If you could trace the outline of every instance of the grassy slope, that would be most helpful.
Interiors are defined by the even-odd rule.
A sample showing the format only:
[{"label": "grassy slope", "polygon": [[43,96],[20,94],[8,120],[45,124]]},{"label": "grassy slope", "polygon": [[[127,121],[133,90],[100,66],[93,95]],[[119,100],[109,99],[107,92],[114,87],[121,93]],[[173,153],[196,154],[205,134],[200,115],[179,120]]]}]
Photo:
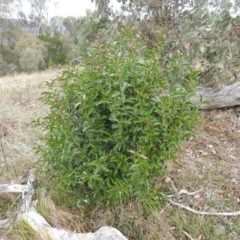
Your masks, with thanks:
[{"label": "grassy slope", "polygon": [[[230,212],[239,210],[240,166],[238,161],[240,154],[240,121],[234,109],[206,111],[202,113],[205,121],[203,125],[196,133],[196,137],[184,143],[175,162],[169,162],[169,174],[178,189],[185,189],[192,191],[203,188],[202,192],[193,196],[183,196],[176,201],[201,211],[219,211]],[[240,224],[237,217],[216,217],[196,215],[169,205],[163,209],[152,214],[148,219],[144,219],[130,203],[124,210],[120,208],[113,211],[105,211],[99,207],[90,212],[88,218],[83,217],[81,210],[74,210],[76,214],[72,214],[73,210],[68,208],[63,208],[64,200],[60,200],[61,204],[57,211],[48,207],[48,203],[40,201],[39,210],[54,226],[68,227],[80,231],[91,231],[102,225],[112,225],[120,230],[131,239],[189,239],[188,234],[194,239],[237,239],[240,235]],[[7,183],[14,181],[18,183],[22,181],[22,176],[26,170],[33,166],[37,158],[34,153],[33,147],[38,143],[41,132],[29,124],[35,118],[47,113],[47,108],[38,100],[40,93],[45,90],[44,81],[54,78],[58,74],[52,70],[48,72],[4,78],[0,79],[0,137],[1,142],[0,157],[0,184]],[[11,215],[18,205],[15,203],[16,195],[12,194],[5,195],[0,194],[0,218],[2,219]],[[159,181],[160,186],[170,193],[174,189],[163,181]],[[51,196],[54,200],[58,199],[57,193],[52,192]],[[45,176],[40,176],[43,182]]]}]

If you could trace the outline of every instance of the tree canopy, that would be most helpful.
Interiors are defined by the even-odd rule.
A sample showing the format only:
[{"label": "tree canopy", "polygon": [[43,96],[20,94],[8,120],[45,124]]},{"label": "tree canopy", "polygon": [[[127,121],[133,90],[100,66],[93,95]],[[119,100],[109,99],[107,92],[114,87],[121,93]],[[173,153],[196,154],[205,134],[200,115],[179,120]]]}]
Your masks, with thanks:
[{"label": "tree canopy", "polygon": [[[120,30],[128,26],[134,27],[138,29],[138,33],[144,40],[147,47],[152,49],[160,32],[162,36],[166,41],[165,51],[166,56],[170,56],[176,52],[178,52],[186,56],[192,66],[202,71],[200,84],[207,86],[217,86],[223,84],[228,84],[237,81],[239,73],[238,61],[239,55],[239,50],[240,20],[238,15],[239,11],[239,3],[230,1],[212,0],[207,1],[203,0],[176,0],[172,1],[158,0],[114,0],[121,4],[121,9],[116,11],[113,6],[115,1],[105,0],[90,0],[95,3],[96,9],[92,12],[88,9],[85,16],[73,17],[74,16],[67,17],[55,16],[49,19],[49,4],[54,2],[51,0],[28,0],[31,10],[27,15],[23,10],[23,5],[21,0],[0,0],[0,53],[2,58],[2,62],[6,65],[13,64],[21,71],[19,63],[20,57],[18,47],[21,41],[31,42],[31,35],[43,42],[47,51],[40,49],[41,53],[45,60],[46,68],[49,64],[51,58],[51,65],[71,63],[78,64],[80,59],[87,55],[91,47],[101,43],[101,38],[104,36],[110,39],[114,39]],[[23,32],[25,32],[25,39],[22,39]],[[33,44],[30,48],[34,48]]]}]

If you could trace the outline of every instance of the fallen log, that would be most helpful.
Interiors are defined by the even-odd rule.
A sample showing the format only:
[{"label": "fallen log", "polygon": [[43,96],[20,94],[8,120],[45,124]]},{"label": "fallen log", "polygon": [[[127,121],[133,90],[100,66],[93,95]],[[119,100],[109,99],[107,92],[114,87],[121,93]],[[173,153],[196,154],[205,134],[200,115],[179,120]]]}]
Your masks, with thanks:
[{"label": "fallen log", "polygon": [[210,88],[198,87],[197,86],[195,95],[190,98],[190,100],[193,104],[198,105],[199,105],[201,97],[204,103],[199,106],[199,109],[211,109],[229,107],[240,105],[240,82],[236,83],[228,86],[224,86],[220,88],[216,89]]},{"label": "fallen log", "polygon": [[[36,169],[31,169],[29,173],[28,179],[26,185],[16,184],[6,184],[0,185],[0,193],[13,192],[22,193],[22,200],[20,201],[16,215],[4,220],[0,220],[0,228],[5,228],[9,229],[13,225],[15,221],[19,221],[24,220],[38,233],[44,238],[44,236],[48,236],[50,239],[57,240],[119,240],[127,240],[127,238],[123,236],[123,234],[115,228],[106,226],[99,228],[96,232],[92,233],[77,233],[62,229],[52,227],[36,210],[31,204],[31,202],[36,186],[36,174],[35,176]],[[7,236],[1,236],[0,240],[5,240]]]}]

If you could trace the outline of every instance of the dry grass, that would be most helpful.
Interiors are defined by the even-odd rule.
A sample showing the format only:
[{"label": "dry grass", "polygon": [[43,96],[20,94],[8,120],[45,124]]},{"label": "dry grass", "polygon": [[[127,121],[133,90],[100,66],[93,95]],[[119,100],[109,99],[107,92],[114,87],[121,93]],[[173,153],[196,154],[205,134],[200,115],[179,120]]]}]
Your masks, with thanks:
[{"label": "dry grass", "polygon": [[[184,143],[175,161],[168,163],[169,175],[178,189],[185,189],[192,191],[203,188],[202,192],[193,196],[183,196],[174,200],[198,210],[205,211],[217,211],[230,212],[240,210],[240,167],[239,163],[240,149],[240,120],[237,108],[208,111],[202,113],[204,120],[203,126],[197,130],[196,137],[189,140]],[[53,205],[47,193],[40,187],[37,193],[38,202],[37,209],[53,226],[80,231],[93,231],[104,225],[114,226],[124,233],[131,240],[143,240],[147,239],[154,240],[181,240],[190,239],[207,240],[230,239],[235,240],[240,239],[240,225],[238,217],[217,217],[196,215],[168,204],[164,209],[153,212],[147,217],[142,214],[136,202],[129,202],[128,205],[109,210],[104,209],[99,206],[86,213],[83,209],[68,207],[68,196],[62,197],[56,192],[50,191],[49,193],[57,206]],[[31,125],[31,121],[47,113],[47,108],[38,99],[40,95],[45,89],[44,81],[55,78],[57,72],[50,71],[41,73],[0,78],[0,158],[0,184],[12,182],[18,183],[22,181],[22,177],[26,171],[34,165],[37,159],[33,149],[39,143],[42,133]],[[13,194],[4,195],[0,194],[0,218],[2,219],[11,215],[17,209],[17,195]],[[46,176],[40,176],[42,187],[50,189],[51,185]],[[173,189],[169,186],[160,182],[167,193],[172,193]],[[24,231],[18,228],[14,228],[18,231]]]},{"label": "dry grass", "polygon": [[[41,93],[46,89],[45,86],[44,81],[49,80],[56,77],[57,73],[56,71],[49,71],[44,73],[36,73],[29,75],[23,74],[18,76],[13,76],[11,82],[9,77],[0,78],[0,89],[1,94],[0,103],[0,126],[1,148],[1,165],[2,169],[10,168],[14,170],[21,169],[25,169],[29,164],[32,165],[36,159],[33,149],[36,144],[39,140],[39,131],[31,126],[31,122],[35,119],[46,114],[47,109],[38,99]],[[0,182],[2,182],[1,177]]]},{"label": "dry grass", "polygon": [[8,238],[6,239],[11,240],[47,240],[51,240],[47,232],[41,232],[41,234],[37,233],[26,221],[22,220],[23,221],[18,221],[14,226],[12,230],[7,236]]},{"label": "dry grass", "polygon": [[59,71],[57,70],[45,70],[47,71],[32,73],[33,74],[20,73],[22,74],[11,75],[3,77],[0,78],[0,91],[4,91],[8,90],[10,91],[14,88],[24,88],[29,86],[38,85],[44,82],[45,81],[49,81],[49,79],[55,78],[57,75]]},{"label": "dry grass", "polygon": [[[37,157],[34,152],[34,148],[39,141],[39,137],[42,133],[37,129],[33,128],[31,122],[38,117],[42,116],[47,113],[47,109],[38,99],[40,95],[46,88],[44,82],[57,76],[57,72],[52,70],[43,73],[25,74],[18,75],[11,77],[0,78],[0,167],[0,184],[8,183],[12,182],[19,183],[23,181],[22,176],[35,164]],[[0,194],[0,213],[1,219],[11,216],[17,208],[17,204],[16,200],[18,195],[14,194]]]}]

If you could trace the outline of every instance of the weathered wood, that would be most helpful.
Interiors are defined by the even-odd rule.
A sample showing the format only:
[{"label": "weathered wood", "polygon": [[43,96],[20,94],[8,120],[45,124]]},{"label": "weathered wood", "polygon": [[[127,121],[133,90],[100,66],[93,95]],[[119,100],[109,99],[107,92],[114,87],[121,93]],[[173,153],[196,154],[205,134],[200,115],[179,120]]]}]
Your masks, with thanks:
[{"label": "weathered wood", "polygon": [[[121,232],[116,229],[112,227],[104,226],[100,228],[94,233],[77,233],[69,231],[62,229],[51,227],[49,223],[41,216],[31,204],[32,197],[36,186],[36,176],[35,174],[36,170],[32,169],[29,173],[28,179],[26,185],[14,184],[8,184],[0,185],[0,193],[13,192],[22,192],[22,199],[18,207],[18,211],[15,216],[4,220],[0,220],[0,228],[10,228],[14,221],[21,221],[22,219],[28,222],[29,225],[44,238],[44,236],[48,236],[54,240],[116,240],[128,240]],[[0,240],[6,240],[5,236],[1,236]]]},{"label": "weathered wood", "polygon": [[190,98],[190,101],[196,105],[199,105],[200,100],[200,96],[202,96],[202,100],[207,103],[200,105],[199,109],[212,109],[217,108],[230,107],[240,105],[240,82],[227,86],[224,86],[218,89],[207,88],[201,87],[197,87],[196,92],[194,96]]}]

